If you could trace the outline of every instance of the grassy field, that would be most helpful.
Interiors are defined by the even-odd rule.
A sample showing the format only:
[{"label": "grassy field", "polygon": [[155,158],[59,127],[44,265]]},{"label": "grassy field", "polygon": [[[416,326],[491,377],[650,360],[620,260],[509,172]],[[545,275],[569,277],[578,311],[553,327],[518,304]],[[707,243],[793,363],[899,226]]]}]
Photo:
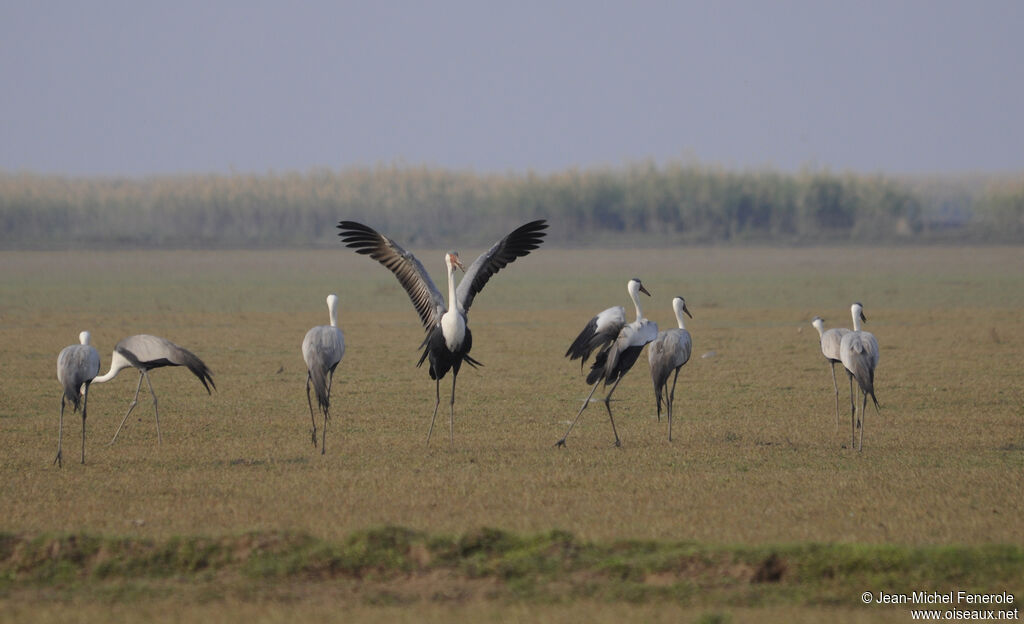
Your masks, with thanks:
[{"label": "grassy field", "polygon": [[[907,621],[907,610],[860,604],[861,591],[966,589],[1024,593],[1024,386],[1024,248],[911,248],[540,250],[493,278],[470,310],[478,370],[464,369],[459,378],[454,447],[448,447],[445,418],[429,448],[424,445],[435,385],[415,363],[423,330],[398,281],[375,262],[346,250],[255,252],[0,252],[0,467],[0,613],[6,621],[49,621],[74,613],[84,621],[232,619],[277,621],[302,616],[390,621],[580,621],[644,620]],[[613,449],[611,428],[600,404],[587,409],[564,450],[554,448],[588,391],[577,366],[562,355],[590,316],[610,305],[628,305],[625,282],[638,275],[654,296],[644,299],[646,317],[672,326],[671,296],[684,295],[693,314],[694,357],[679,376],[673,443],[657,419],[645,357],[620,386],[612,403],[623,448]],[[89,329],[106,371],[115,341],[135,333],[157,333],[193,350],[211,366],[218,389],[211,397],[185,369],[160,369],[151,375],[160,403],[163,445],[157,445],[151,403],[146,392],[115,445],[106,446],[131,399],[138,376],[130,370],[90,391],[86,465],[78,464],[81,418],[65,417],[65,467],[54,467],[60,394],[55,375],[56,354]],[[849,303],[860,300],[882,349],[876,384],[882,415],[868,412],[863,453],[849,450],[849,414],[836,430],[830,375],[809,320],[818,313],[828,326],[849,326]],[[348,352],[336,376],[326,457],[311,446],[300,343],[307,328],[327,322],[325,295],[338,293]],[[446,546],[487,529],[512,542],[554,536],[595,557],[573,557],[555,571],[542,567],[516,575],[449,562]],[[400,526],[422,544],[357,574],[320,572],[323,558],[301,556],[312,539],[316,552],[342,552],[355,535]],[[130,564],[142,549],[176,549],[187,539],[211,540],[234,554],[220,567],[176,555],[155,574],[97,574],[96,555],[113,551]],[[295,565],[265,577],[240,542],[291,539],[305,544],[279,554]],[[70,536],[120,544],[77,554],[60,546]],[[775,553],[783,562],[779,578],[755,586],[751,580]],[[660,564],[614,548],[622,543],[668,556]],[[440,252],[414,250],[433,274],[442,275]],[[935,556],[957,562],[934,578],[923,572]],[[695,569],[682,547],[718,563]],[[519,560],[522,548],[509,546],[492,556]]]}]

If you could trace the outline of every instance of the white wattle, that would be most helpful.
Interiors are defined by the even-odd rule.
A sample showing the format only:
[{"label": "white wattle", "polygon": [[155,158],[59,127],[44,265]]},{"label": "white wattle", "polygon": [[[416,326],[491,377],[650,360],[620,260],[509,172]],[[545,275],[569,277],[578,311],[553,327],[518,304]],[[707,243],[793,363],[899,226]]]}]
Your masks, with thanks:
[{"label": "white wattle", "polygon": [[675,303],[673,305],[679,329],[685,329],[684,320],[684,313],[681,305]]},{"label": "white wattle", "polygon": [[635,286],[635,282],[630,282],[630,287],[628,290],[631,297],[635,306],[636,318],[637,322],[641,320],[643,316],[641,307],[639,299],[639,294],[638,287]]}]

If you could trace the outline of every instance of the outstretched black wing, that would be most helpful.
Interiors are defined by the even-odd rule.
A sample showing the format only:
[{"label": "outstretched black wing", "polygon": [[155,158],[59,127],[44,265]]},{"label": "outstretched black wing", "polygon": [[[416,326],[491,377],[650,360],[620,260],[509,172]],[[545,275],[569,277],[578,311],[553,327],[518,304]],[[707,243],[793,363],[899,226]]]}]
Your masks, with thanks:
[{"label": "outstretched black wing", "polygon": [[423,266],[415,257],[389,238],[367,226],[353,221],[342,221],[338,223],[339,235],[346,246],[361,254],[368,255],[390,270],[397,278],[408,294],[420,317],[423,325],[427,330],[435,326],[447,309],[442,295],[433,282]]},{"label": "outstretched black wing", "polygon": [[530,222],[521,226],[496,243],[492,248],[477,258],[467,270],[456,291],[456,297],[463,313],[467,313],[476,294],[480,292],[492,276],[517,258],[527,255],[533,250],[538,248],[543,241],[548,225],[544,219]]}]

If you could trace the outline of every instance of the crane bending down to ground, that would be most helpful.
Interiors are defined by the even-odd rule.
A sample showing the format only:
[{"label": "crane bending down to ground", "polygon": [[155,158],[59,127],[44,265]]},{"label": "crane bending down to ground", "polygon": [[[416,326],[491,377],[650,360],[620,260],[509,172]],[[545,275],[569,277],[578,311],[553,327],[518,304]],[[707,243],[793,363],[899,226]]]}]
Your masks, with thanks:
[{"label": "crane bending down to ground", "polygon": [[112,355],[110,370],[104,376],[94,378],[93,383],[101,383],[111,380],[123,369],[133,367],[138,370],[140,375],[134,398],[109,444],[113,444],[128,417],[137,404],[143,378],[147,382],[153,401],[158,437],[158,444],[162,442],[159,425],[158,402],[147,372],[153,369],[168,366],[186,366],[202,383],[209,393],[215,387],[210,369],[195,354],[164,338],[144,334],[126,337],[117,343]]},{"label": "crane bending down to ground", "polygon": [[[450,405],[450,444],[454,443],[454,408],[456,379],[463,362],[475,367],[481,364],[469,355],[473,338],[467,324],[467,313],[474,299],[493,275],[519,257],[525,256],[540,246],[548,226],[545,220],[536,220],[520,226],[478,257],[468,269],[464,267],[457,252],[446,252],[445,259],[448,290],[448,304],[420,262],[395,242],[366,225],[351,221],[341,221],[338,226],[339,235],[346,246],[379,262],[393,273],[407,292],[425,328],[426,335],[420,347],[423,351],[417,365],[429,359],[429,375],[436,383],[436,401],[427,438],[429,444],[440,401],[439,382],[448,371],[452,370],[452,389]],[[454,277],[455,268],[463,269],[465,275],[456,288]]]},{"label": "crane bending down to ground", "polygon": [[636,320],[631,323],[625,323],[625,310],[620,306],[609,308],[601,312],[590,320],[571,345],[565,354],[570,360],[581,359],[581,368],[594,350],[599,350],[587,378],[587,383],[593,384],[593,388],[563,437],[555,443],[557,447],[565,446],[567,437],[588,405],[599,384],[614,384],[603,400],[612,426],[616,448],[621,446],[610,407],[610,399],[622,378],[631,368],[639,356],[644,346],[656,338],[658,331],[657,325],[642,316],[642,311],[638,297],[639,292],[650,295],[638,278],[628,280],[627,290],[635,306]]},{"label": "crane bending down to ground", "polygon": [[851,332],[846,328],[833,328],[828,330],[824,330],[824,320],[819,316],[815,316],[812,322],[819,334],[821,352],[830,365],[834,384],[835,398],[835,413],[836,431],[838,431],[839,423],[839,393],[835,370],[835,363],[841,363],[840,347],[843,336]]},{"label": "crane bending down to ground", "polygon": [[324,418],[321,449],[321,454],[325,454],[325,444],[327,424],[329,418],[330,396],[334,372],[344,355],[345,347],[343,331],[338,327],[338,318],[337,307],[339,299],[337,295],[331,294],[326,299],[329,312],[330,324],[313,327],[307,332],[302,343],[302,353],[307,369],[306,389],[312,423],[312,442],[315,448],[317,443],[316,422],[310,395],[310,386],[312,385],[318,399],[318,407]]},{"label": "crane bending down to ground", "polygon": [[[851,401],[851,420],[852,436],[851,447],[856,441],[856,430],[860,430],[859,442],[856,447],[858,451],[862,450],[866,404],[868,395],[872,398],[877,414],[879,413],[879,404],[874,392],[874,373],[879,360],[879,348],[877,340],[873,334],[860,330],[860,323],[867,320],[860,302],[851,305],[854,329],[843,337],[840,346],[840,358],[850,377]],[[863,396],[859,419],[856,418],[853,383],[855,379]]]},{"label": "crane bending down to ground", "polygon": [[[685,329],[683,314],[692,317],[682,296],[673,297],[672,304],[678,327],[659,332],[648,348],[648,357],[656,401],[659,423],[661,414],[662,399],[664,393],[668,422],[668,440],[672,441],[672,433],[674,394],[679,371],[690,359],[692,348],[692,340],[689,331]],[[671,391],[668,391],[667,383],[669,374],[675,371]]]},{"label": "crane bending down to ground", "polygon": [[66,400],[72,404],[74,411],[81,410],[82,420],[82,438],[81,463],[85,464],[85,446],[88,390],[91,383],[99,373],[100,359],[97,351],[90,343],[90,332],[82,331],[79,336],[80,344],[67,346],[59,353],[57,361],[57,378],[63,388],[61,399],[58,445],[58,451],[54,461],[58,466],[62,468],[62,444],[63,418]]}]

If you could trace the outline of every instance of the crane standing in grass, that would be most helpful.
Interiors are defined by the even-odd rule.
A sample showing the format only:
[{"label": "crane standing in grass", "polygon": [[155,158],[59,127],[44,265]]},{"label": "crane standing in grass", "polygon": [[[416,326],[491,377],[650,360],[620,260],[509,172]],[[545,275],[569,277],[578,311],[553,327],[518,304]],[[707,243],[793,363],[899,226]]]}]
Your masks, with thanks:
[{"label": "crane standing in grass", "polygon": [[607,410],[615,438],[615,446],[620,448],[621,442],[616,430],[610,406],[611,396],[626,373],[631,369],[645,345],[656,338],[658,331],[656,324],[643,317],[638,296],[640,292],[651,296],[638,278],[628,280],[627,290],[635,306],[636,321],[626,324],[624,307],[617,306],[604,310],[590,320],[574,341],[565,354],[570,360],[581,359],[581,368],[594,350],[599,350],[586,380],[594,386],[564,436],[556,442],[556,447],[565,447],[567,437],[588,405],[599,384],[603,381],[606,387],[609,383],[613,384],[603,401]]},{"label": "crane standing in grass", "polygon": [[[454,444],[454,408],[456,379],[463,362],[475,367],[481,364],[469,355],[472,344],[472,335],[467,324],[467,313],[474,299],[492,276],[517,258],[525,256],[540,246],[548,226],[545,220],[536,220],[520,226],[478,257],[468,270],[464,267],[457,252],[451,251],[444,254],[448,291],[448,304],[422,265],[415,257],[389,238],[367,226],[353,221],[341,221],[338,226],[339,235],[346,246],[379,262],[394,274],[408,294],[420,317],[427,334],[420,346],[423,350],[417,366],[429,359],[429,375],[436,383],[436,401],[427,438],[429,444],[440,401],[439,381],[452,370],[452,389],[450,405],[450,444]],[[456,288],[454,277],[456,268],[464,270],[465,275]]]},{"label": "crane standing in grass", "polygon": [[841,363],[840,348],[842,338],[851,331],[845,328],[833,328],[826,331],[824,327],[824,320],[819,316],[815,316],[812,322],[819,334],[821,352],[830,365],[834,384],[835,398],[835,413],[836,431],[838,431],[839,423],[839,393],[835,370],[835,363]]},{"label": "crane standing in grass", "polygon": [[80,409],[82,417],[82,438],[81,463],[85,464],[85,446],[88,390],[91,383],[99,373],[100,363],[98,352],[90,343],[91,334],[87,331],[82,331],[79,336],[80,344],[67,346],[59,353],[57,361],[57,377],[63,388],[61,400],[59,427],[58,450],[54,463],[62,468],[62,446],[63,418],[66,400],[72,404],[74,412]]},{"label": "crane standing in grass", "polygon": [[[674,392],[680,369],[687,363],[691,356],[692,342],[690,332],[685,328],[683,314],[692,317],[682,296],[673,297],[672,304],[678,327],[659,332],[648,348],[648,357],[656,401],[659,423],[660,421],[663,393],[667,395],[665,400],[668,422],[668,441],[672,440]],[[668,375],[674,371],[674,376],[671,391],[667,391]]]},{"label": "crane standing in grass", "polygon": [[[866,404],[868,395],[872,398],[877,414],[879,412],[879,404],[874,392],[874,373],[879,361],[879,348],[877,340],[873,334],[860,330],[861,321],[867,322],[861,303],[857,302],[851,305],[854,329],[842,337],[840,348],[840,358],[850,377],[851,397],[851,417],[852,437],[851,446],[857,441],[857,451],[862,450]],[[855,378],[863,396],[859,419],[856,418],[853,383]],[[858,443],[856,434],[857,429],[861,430]]]},{"label": "crane standing in grass", "polygon": [[123,369],[133,367],[138,370],[140,375],[135,396],[109,444],[113,444],[128,417],[137,404],[143,378],[147,381],[153,401],[159,444],[163,441],[160,432],[157,398],[147,373],[152,369],[169,366],[186,366],[202,383],[209,393],[215,387],[210,369],[193,353],[166,339],[150,335],[143,334],[126,337],[117,343],[112,355],[110,370],[104,376],[94,378],[93,383],[101,383],[111,380]]},{"label": "crane standing in grass", "polygon": [[338,316],[337,307],[339,299],[337,295],[331,294],[326,299],[329,312],[330,324],[313,327],[307,332],[302,343],[302,353],[307,369],[306,389],[312,423],[312,442],[315,448],[317,442],[316,421],[310,396],[311,384],[318,399],[318,407],[324,419],[321,448],[321,454],[325,454],[325,446],[327,423],[329,419],[330,395],[334,372],[344,355],[345,347],[343,331],[338,327]]}]

